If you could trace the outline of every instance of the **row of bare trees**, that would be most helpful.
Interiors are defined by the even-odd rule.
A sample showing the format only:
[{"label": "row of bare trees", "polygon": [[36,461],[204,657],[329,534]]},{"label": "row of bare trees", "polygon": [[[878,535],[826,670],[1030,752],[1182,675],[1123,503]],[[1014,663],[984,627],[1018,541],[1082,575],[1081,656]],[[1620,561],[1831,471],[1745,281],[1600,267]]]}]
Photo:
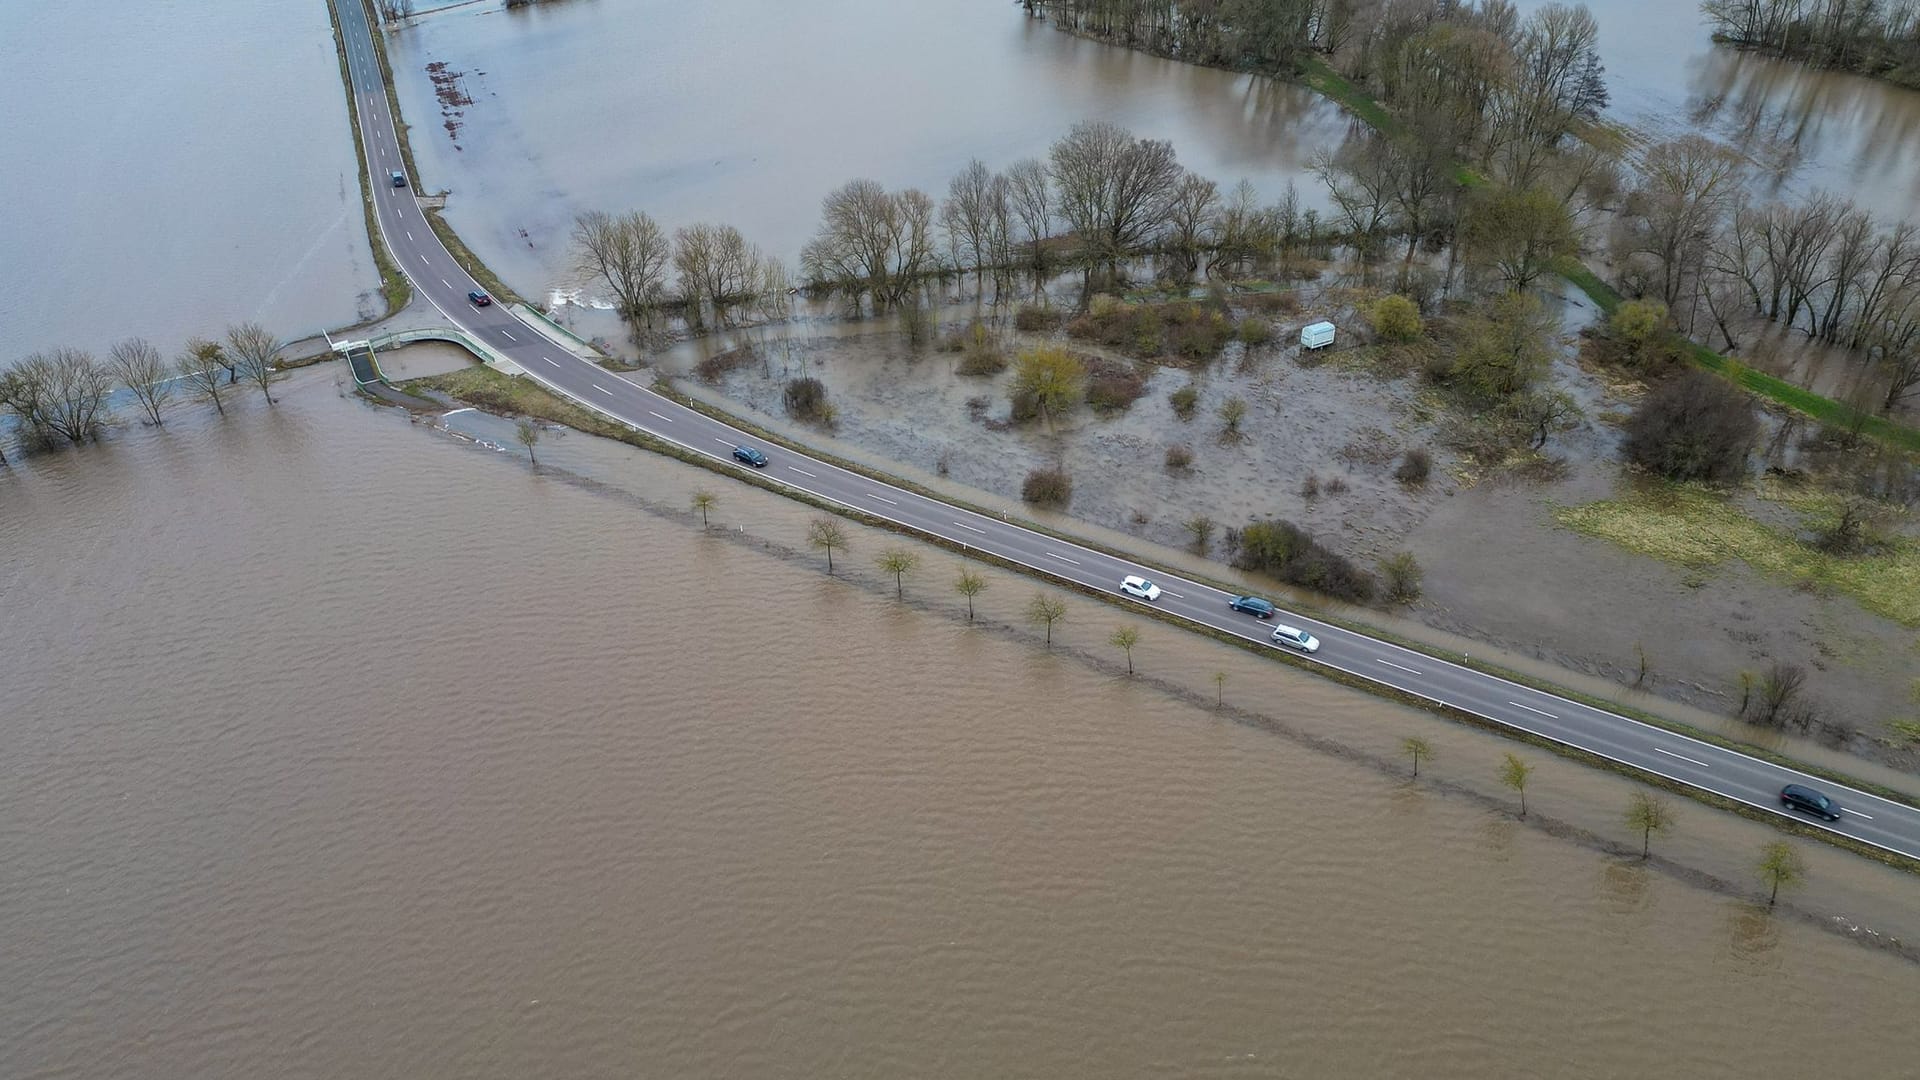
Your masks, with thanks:
[{"label": "row of bare trees", "polygon": [[1920,228],[1904,222],[1882,229],[1867,212],[1840,198],[1820,193],[1798,204],[1750,201],[1742,185],[1741,162],[1723,147],[1695,134],[1650,146],[1641,159],[1638,184],[1625,198],[1613,243],[1623,285],[1628,291],[1660,299],[1685,333],[1718,332],[1727,350],[1739,348],[1738,317],[1744,312],[1802,331],[1810,338],[1843,347],[1879,373],[1884,394],[1878,405],[1889,412],[1920,392]]},{"label": "row of bare trees", "polygon": [[582,273],[604,284],[612,293],[622,318],[651,325],[657,313],[668,306],[681,312],[691,326],[703,326],[708,313],[720,324],[729,323],[735,310],[770,294],[785,294],[790,288],[783,265],[754,246],[733,226],[701,223],[679,229],[670,236],[644,211],[632,211],[617,215],[591,210],[576,217],[573,239],[576,266]]},{"label": "row of bare trees", "polygon": [[1714,29],[1715,39],[1826,67],[1859,72],[1913,86],[1920,84],[1920,4],[1912,0],[1707,0],[1700,6]]},{"label": "row of bare trees", "polygon": [[283,376],[278,357],[283,344],[261,325],[249,322],[230,326],[224,340],[191,339],[170,363],[155,346],[140,337],[114,343],[104,361],[80,349],[60,347],[28,356],[0,375],[0,409],[13,416],[26,444],[42,448],[93,441],[111,418],[110,397],[116,389],[125,389],[135,399],[143,424],[164,424],[164,411],[180,391],[214,405],[223,414],[226,394],[242,381],[257,387],[269,404],[275,403],[270,387]]}]

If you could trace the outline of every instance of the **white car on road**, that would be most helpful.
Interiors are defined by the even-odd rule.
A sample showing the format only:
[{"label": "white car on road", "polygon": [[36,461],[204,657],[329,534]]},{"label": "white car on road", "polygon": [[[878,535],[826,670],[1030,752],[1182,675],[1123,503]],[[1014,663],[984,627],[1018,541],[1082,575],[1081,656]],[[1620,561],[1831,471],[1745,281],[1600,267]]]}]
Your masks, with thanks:
[{"label": "white car on road", "polygon": [[1308,632],[1294,627],[1279,625],[1272,631],[1271,638],[1275,643],[1298,649],[1307,653],[1316,652],[1320,646],[1319,640]]},{"label": "white car on road", "polygon": [[1130,575],[1122,579],[1121,591],[1130,596],[1151,602],[1157,601],[1162,591],[1160,587],[1151,581],[1142,577]]}]

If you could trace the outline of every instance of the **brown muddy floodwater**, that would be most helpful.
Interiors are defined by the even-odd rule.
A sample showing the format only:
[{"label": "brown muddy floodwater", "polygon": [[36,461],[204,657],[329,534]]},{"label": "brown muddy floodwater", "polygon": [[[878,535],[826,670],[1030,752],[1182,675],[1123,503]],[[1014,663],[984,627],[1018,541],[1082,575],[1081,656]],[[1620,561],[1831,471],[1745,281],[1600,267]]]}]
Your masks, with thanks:
[{"label": "brown muddy floodwater", "polygon": [[[1772,919],[1707,878],[1737,878],[1769,829],[1690,804],[1651,871],[1598,850],[1575,832],[1613,829],[1627,783],[1538,753],[1534,824],[1515,822],[1490,781],[1505,743],[1150,623],[1129,681],[1103,643],[1117,610],[1076,598],[1051,653],[1018,620],[1034,584],[994,570],[973,627],[946,588],[954,556],[927,550],[901,605],[870,565],[884,539],[859,529],[835,579],[797,542],[810,510],[646,454],[555,432],[540,447],[548,473],[340,397],[336,370],[302,372],[272,411],[248,400],[224,421],[184,408],[172,424],[0,473],[0,942],[0,1077],[1370,1076],[1902,1075],[1912,1067],[1920,965],[1819,926],[1838,915],[1913,934],[1915,880],[1812,844],[1810,885]],[[1399,737],[1429,736],[1438,753],[1417,787],[1388,772]],[[696,484],[720,492],[715,534],[705,535],[680,509]],[[1258,722],[1211,710],[1213,669]],[[501,425],[468,412],[454,421],[496,438]]]}]

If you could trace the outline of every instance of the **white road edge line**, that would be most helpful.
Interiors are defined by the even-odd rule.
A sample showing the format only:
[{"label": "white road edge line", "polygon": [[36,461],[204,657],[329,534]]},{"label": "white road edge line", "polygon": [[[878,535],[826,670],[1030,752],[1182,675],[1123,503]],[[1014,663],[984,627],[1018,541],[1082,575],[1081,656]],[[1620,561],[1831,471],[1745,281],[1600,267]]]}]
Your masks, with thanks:
[{"label": "white road edge line", "polygon": [[1078,561],[1050,552],[1044,552],[1046,556],[1077,566],[1081,565]]},{"label": "white road edge line", "polygon": [[1702,768],[1708,768],[1712,767],[1708,763],[1663,749],[1659,747],[1650,747],[1656,752],[1688,762]]},{"label": "white road edge line", "polygon": [[1422,672],[1383,659],[1375,658],[1376,662],[1416,676],[1423,676]]},{"label": "white road edge line", "polygon": [[1552,719],[1560,719],[1554,714],[1548,713],[1544,711],[1518,702],[1509,700],[1506,704]]}]

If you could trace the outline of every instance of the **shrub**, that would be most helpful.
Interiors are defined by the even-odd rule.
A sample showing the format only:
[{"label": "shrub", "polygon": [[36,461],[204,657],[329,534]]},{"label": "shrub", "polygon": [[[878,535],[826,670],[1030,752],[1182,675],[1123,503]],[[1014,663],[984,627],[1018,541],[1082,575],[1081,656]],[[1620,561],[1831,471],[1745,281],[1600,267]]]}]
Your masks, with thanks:
[{"label": "shrub", "polygon": [[1748,459],[1760,429],[1748,394],[1709,373],[1691,369],[1682,371],[1650,392],[1626,423],[1623,453],[1629,462],[1672,480],[1729,483],[1744,475]]},{"label": "shrub", "polygon": [[1024,501],[1041,506],[1057,507],[1066,505],[1071,499],[1072,485],[1070,475],[1063,469],[1035,469],[1029,472],[1022,485],[1022,497]]},{"label": "shrub", "polygon": [[702,382],[715,383],[727,374],[756,362],[761,358],[753,346],[747,345],[713,355],[695,365],[694,373]]},{"label": "shrub", "polygon": [[1268,343],[1274,337],[1271,325],[1263,319],[1248,317],[1239,323],[1238,334],[1241,341],[1250,348]]},{"label": "shrub", "polygon": [[[1019,355],[1011,393],[1014,405],[1016,419],[1025,419],[1036,413],[1050,421],[1070,410],[1084,398],[1086,367],[1081,358],[1065,348],[1049,345],[1025,350]],[[1023,398],[1027,400],[1031,410],[1026,417],[1021,416]]]},{"label": "shrub", "polygon": [[1296,314],[1301,308],[1301,303],[1298,295],[1289,289],[1248,294],[1243,300],[1251,309],[1271,313]]},{"label": "shrub", "polygon": [[1009,361],[1003,346],[983,323],[976,321],[969,326],[966,331],[957,336],[959,341],[957,350],[965,354],[955,370],[958,374],[966,376],[983,376],[997,374],[1007,368]]},{"label": "shrub", "polygon": [[1402,551],[1380,561],[1380,567],[1387,599],[1396,603],[1410,603],[1420,597],[1423,572],[1412,554]]},{"label": "shrub", "polygon": [[1350,560],[1325,548],[1299,527],[1283,520],[1274,519],[1247,526],[1240,534],[1240,553],[1234,563],[1238,568],[1269,574],[1286,583],[1317,590],[1333,598],[1356,603],[1370,603],[1379,587],[1372,575],[1354,566]]},{"label": "shrub", "polygon": [[1205,309],[1196,304],[1171,305],[1167,313],[1166,348],[1177,357],[1189,360],[1200,360],[1217,356],[1234,335],[1234,325],[1220,312]]},{"label": "shrub", "polygon": [[1651,367],[1664,353],[1663,330],[1667,314],[1666,306],[1657,300],[1641,299],[1623,302],[1614,311],[1607,323],[1607,334],[1616,343],[1621,361],[1639,369]]},{"label": "shrub", "polygon": [[784,406],[790,416],[803,421],[831,424],[833,411],[827,400],[827,391],[823,383],[816,378],[804,377],[788,380],[783,393]]},{"label": "shrub", "polygon": [[1196,554],[1205,555],[1217,525],[1212,518],[1204,515],[1200,515],[1185,521],[1184,526],[1192,541]]},{"label": "shrub", "polygon": [[1309,472],[1303,481],[1300,490],[1301,497],[1310,502],[1320,496],[1320,481],[1315,473]]},{"label": "shrub", "polygon": [[1368,318],[1376,333],[1383,340],[1396,343],[1410,343],[1419,339],[1424,334],[1424,326],[1418,309],[1409,298],[1396,294],[1382,297],[1371,305],[1368,311]]},{"label": "shrub", "polygon": [[1345,494],[1348,490],[1348,485],[1344,477],[1337,475],[1326,480],[1323,486],[1324,493],[1331,495]]},{"label": "shrub", "polygon": [[1395,469],[1394,476],[1401,483],[1410,486],[1422,486],[1427,483],[1431,469],[1431,454],[1423,448],[1414,448],[1406,451],[1399,466]]},{"label": "shrub", "polygon": [[1247,404],[1244,399],[1234,395],[1220,406],[1219,414],[1223,424],[1222,437],[1229,440],[1238,440],[1241,436],[1241,425],[1247,413]]},{"label": "shrub", "polygon": [[1193,460],[1192,450],[1184,444],[1172,444],[1167,447],[1165,453],[1165,467],[1170,471],[1177,471],[1184,470],[1190,467]]},{"label": "shrub", "polygon": [[1146,392],[1147,378],[1131,363],[1119,362],[1096,356],[1088,356],[1083,359],[1089,375],[1085,396],[1087,403],[1096,410],[1106,412],[1126,410]]},{"label": "shrub", "polygon": [[1196,412],[1198,395],[1197,388],[1190,383],[1170,393],[1169,400],[1175,414],[1181,420],[1190,421]]},{"label": "shrub", "polygon": [[1015,311],[1014,324],[1017,329],[1024,332],[1039,332],[1051,330],[1059,326],[1062,320],[1061,313],[1049,308],[1027,305],[1022,305]]}]

